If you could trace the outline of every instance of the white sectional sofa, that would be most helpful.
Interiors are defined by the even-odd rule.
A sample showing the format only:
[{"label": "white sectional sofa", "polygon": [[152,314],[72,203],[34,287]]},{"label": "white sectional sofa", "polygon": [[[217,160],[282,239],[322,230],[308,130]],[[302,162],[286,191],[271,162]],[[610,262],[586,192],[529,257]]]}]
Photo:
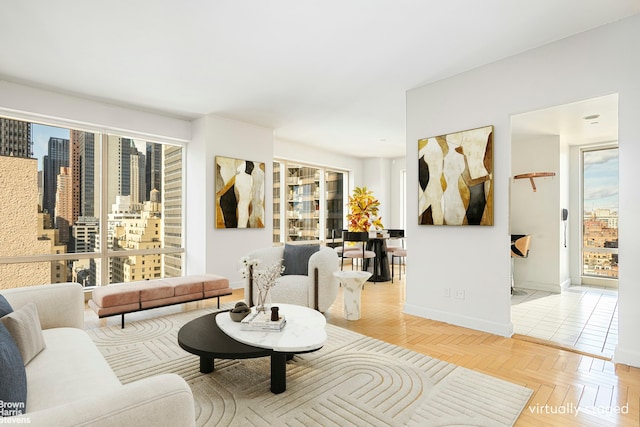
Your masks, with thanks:
[{"label": "white sectional sofa", "polygon": [[0,291],[15,310],[31,302],[36,304],[46,347],[26,365],[27,389],[26,413],[20,416],[23,420],[14,419],[12,423],[25,422],[32,426],[195,426],[195,407],[192,393],[189,386],[180,376],[173,374],[164,374],[122,385],[84,329],[84,297],[82,288],[77,282],[36,286]]}]

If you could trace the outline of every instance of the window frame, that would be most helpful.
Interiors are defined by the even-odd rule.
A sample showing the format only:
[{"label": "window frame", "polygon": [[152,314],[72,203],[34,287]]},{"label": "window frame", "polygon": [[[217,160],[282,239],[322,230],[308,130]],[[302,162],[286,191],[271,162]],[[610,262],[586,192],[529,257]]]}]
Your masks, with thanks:
[{"label": "window frame", "polygon": [[579,233],[579,249],[580,269],[579,274],[582,285],[591,286],[600,286],[608,288],[618,288],[618,282],[619,278],[585,274],[584,267],[584,255],[585,251],[596,253],[611,254],[619,254],[619,248],[602,248],[598,247],[590,248],[586,247],[584,243],[584,227],[585,207],[584,203],[585,197],[584,192],[585,188],[584,169],[584,154],[587,152],[593,152],[614,149],[619,149],[619,145],[617,141],[612,141],[601,144],[579,146],[580,178],[580,187],[579,191],[580,197],[580,227],[578,227]]},{"label": "window frame", "polygon": [[[100,143],[100,166],[96,173],[97,184],[95,188],[100,190],[100,205],[96,216],[99,224],[99,240],[106,243],[108,228],[106,224],[110,207],[108,203],[108,162],[104,161],[108,154],[108,135],[115,135],[124,138],[142,140],[146,142],[170,145],[182,148],[182,170],[181,235],[181,244],[180,248],[170,247],[165,247],[149,249],[133,249],[125,251],[108,250],[108,245],[101,245],[100,252],[79,252],[59,254],[50,254],[19,256],[0,256],[0,265],[45,262],[55,262],[88,259],[94,259],[103,266],[108,265],[109,257],[120,257],[124,256],[180,254],[181,270],[184,274],[186,262],[185,258],[186,204],[186,183],[187,157],[186,153],[188,142],[140,132],[130,131],[124,132],[120,129],[103,126],[96,126],[71,120],[51,118],[44,118],[38,115],[12,111],[0,108],[0,117],[35,124],[93,133],[96,135],[96,143]],[[100,268],[100,278],[96,277],[96,287],[109,285],[108,269]],[[90,290],[93,286],[85,288]]]}]

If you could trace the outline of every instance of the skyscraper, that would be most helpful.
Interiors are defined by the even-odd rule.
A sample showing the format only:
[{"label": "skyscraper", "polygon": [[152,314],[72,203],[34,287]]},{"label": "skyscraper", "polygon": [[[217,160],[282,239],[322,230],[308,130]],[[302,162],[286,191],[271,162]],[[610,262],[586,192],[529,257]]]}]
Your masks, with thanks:
[{"label": "skyscraper", "polygon": [[130,159],[130,193],[132,201],[142,203],[148,199],[146,195],[146,181],[145,164],[146,162],[145,155],[140,152],[134,147],[132,147]]},{"label": "skyscraper", "polygon": [[108,186],[108,205],[116,203],[116,196],[127,196],[131,195],[131,187],[130,183],[131,177],[131,155],[133,150],[135,150],[135,146],[132,140],[128,138],[124,138],[112,135],[109,135],[108,140],[109,147],[108,148],[109,155],[108,162],[109,179]]},{"label": "skyscraper", "polygon": [[55,208],[57,185],[57,177],[60,172],[60,167],[69,167],[69,140],[50,136],[48,144],[48,154],[43,158],[44,180],[43,211],[49,213],[51,218],[55,218]]},{"label": "skyscraper", "polygon": [[[163,239],[165,247],[178,248],[182,248],[182,187],[183,183],[182,176],[182,147],[166,145],[162,145],[163,157],[163,172],[162,177],[164,181],[164,201],[162,205],[163,210],[162,217],[164,221],[163,233]],[[163,266],[164,268],[163,277],[180,277],[182,274],[182,254],[165,254]]]},{"label": "skyscraper", "polygon": [[150,194],[151,190],[158,190],[162,195],[162,144],[146,142],[146,169],[145,173],[146,177],[146,200],[150,200]]},{"label": "skyscraper", "polygon": [[0,118],[0,155],[11,156],[25,158],[31,158],[33,154],[32,149],[31,132],[32,130],[31,123],[22,121],[14,120],[6,118]]},{"label": "skyscraper", "polygon": [[61,167],[57,179],[55,209],[56,214],[55,221],[56,227],[59,231],[59,239],[61,243],[66,244],[70,242],[70,228],[74,223],[74,196],[72,167]]},{"label": "skyscraper", "polygon": [[87,132],[71,131],[71,137],[78,141],[78,148],[80,160],[80,216],[92,217],[96,215],[96,206],[97,206],[95,186],[96,185],[95,172],[97,156],[95,154],[95,134]]}]

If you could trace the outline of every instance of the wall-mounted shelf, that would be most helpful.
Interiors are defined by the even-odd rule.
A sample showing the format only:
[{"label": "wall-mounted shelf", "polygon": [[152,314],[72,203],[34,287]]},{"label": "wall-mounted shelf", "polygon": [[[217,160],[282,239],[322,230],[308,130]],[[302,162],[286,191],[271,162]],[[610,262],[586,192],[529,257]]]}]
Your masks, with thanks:
[{"label": "wall-mounted shelf", "polygon": [[535,185],[534,178],[547,177],[551,177],[555,176],[555,172],[536,172],[532,173],[528,173],[516,175],[512,178],[517,179],[523,179],[528,178],[530,181],[532,188],[533,192],[534,192],[538,191]]}]

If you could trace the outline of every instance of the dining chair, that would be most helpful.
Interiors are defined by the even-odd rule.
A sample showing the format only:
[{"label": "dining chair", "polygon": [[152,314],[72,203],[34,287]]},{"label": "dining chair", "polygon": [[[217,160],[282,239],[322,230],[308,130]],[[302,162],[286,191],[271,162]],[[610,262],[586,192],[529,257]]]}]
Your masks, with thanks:
[{"label": "dining chair", "polygon": [[[369,232],[354,232],[343,230],[342,235],[343,236],[342,243],[342,258],[341,271],[343,268],[344,258],[348,258],[352,260],[352,270],[354,261],[358,259],[362,260],[362,268],[364,271],[364,259],[374,259],[374,272],[377,266],[376,261],[376,256],[374,251],[366,250],[366,243],[369,238]],[[356,248],[348,245],[355,242]]]},{"label": "dining chair", "polygon": [[406,262],[405,234],[403,229],[388,229],[389,235],[389,241],[394,243],[399,241],[399,245],[391,244],[387,246],[387,252],[391,254],[391,261],[392,275],[391,280],[393,284],[395,272],[395,258],[399,258],[399,277],[401,280],[402,271],[402,267]]}]

